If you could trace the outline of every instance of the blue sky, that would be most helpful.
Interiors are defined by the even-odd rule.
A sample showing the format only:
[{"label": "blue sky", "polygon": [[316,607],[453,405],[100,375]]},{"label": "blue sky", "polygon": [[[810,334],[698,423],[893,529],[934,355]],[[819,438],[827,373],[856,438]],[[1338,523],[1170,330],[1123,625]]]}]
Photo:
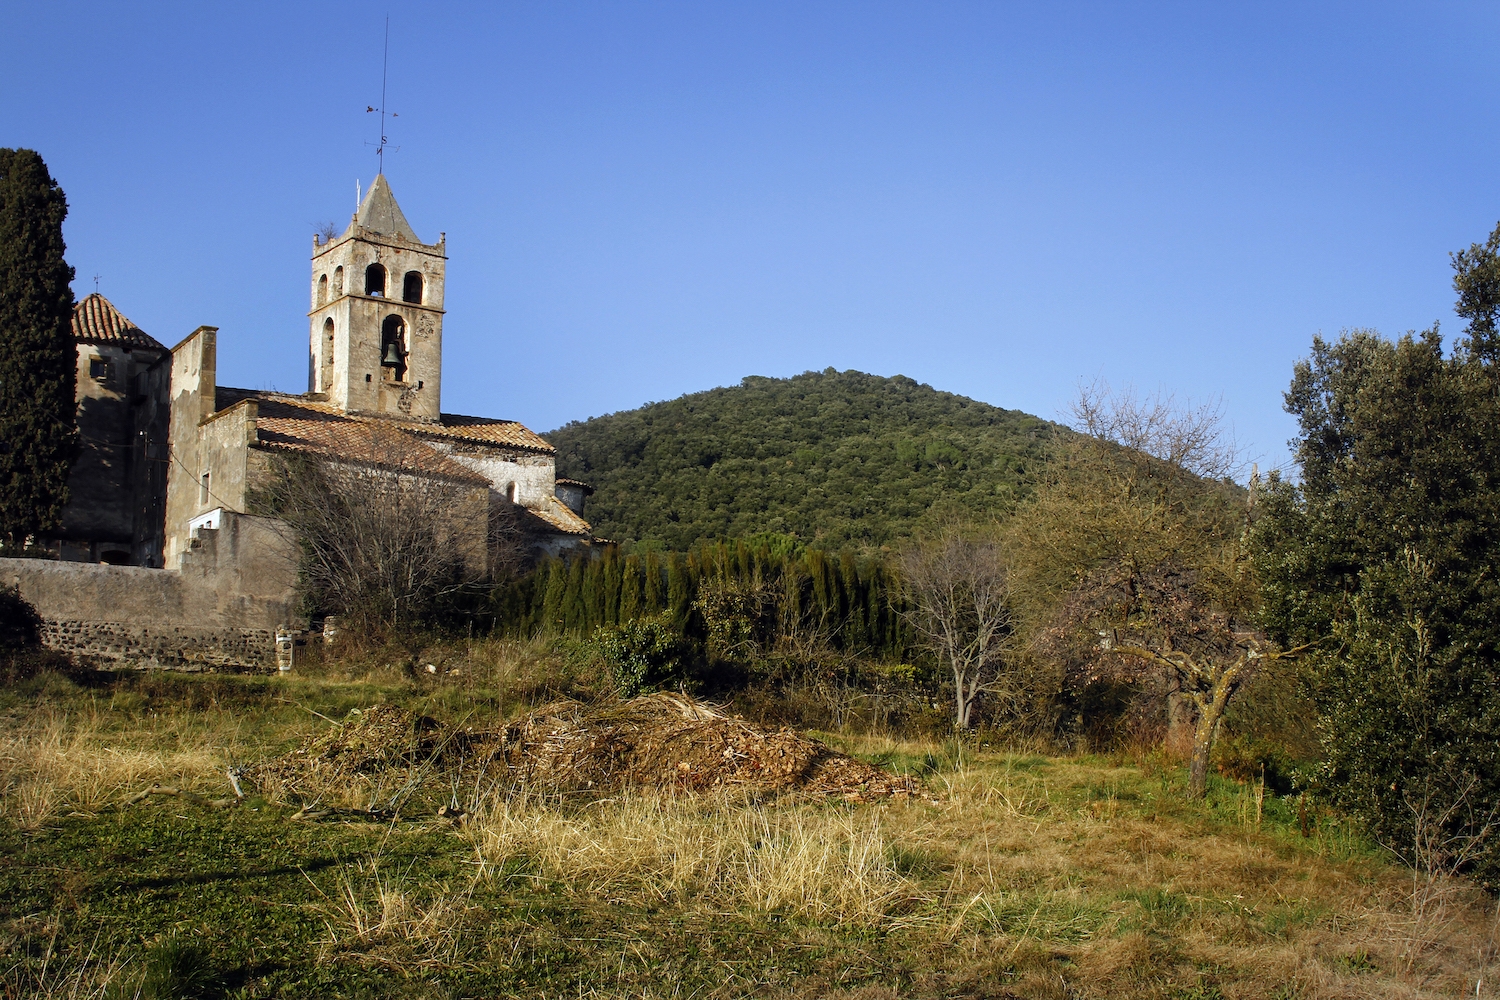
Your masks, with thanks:
[{"label": "blue sky", "polygon": [[[1084,379],[1223,400],[1237,437],[1264,466],[1284,463],[1292,425],[1279,396],[1314,333],[1369,326],[1391,335],[1439,321],[1456,335],[1447,252],[1484,238],[1500,217],[1496,60],[1500,7],[1492,4],[713,4],[410,4],[391,7],[388,179],[419,236],[449,239],[444,410],[521,419],[536,430],[757,375],[783,376],[833,366],[908,377],[996,404],[1056,418]],[[1,1],[7,56],[0,64],[0,144],[39,149],[70,197],[66,238],[80,296],[98,286],[127,315],[169,346],[202,323],[219,326],[222,383],[304,391],[310,235],[321,220],[348,221],[356,184],[372,178],[385,10],[373,5],[85,5]]]}]

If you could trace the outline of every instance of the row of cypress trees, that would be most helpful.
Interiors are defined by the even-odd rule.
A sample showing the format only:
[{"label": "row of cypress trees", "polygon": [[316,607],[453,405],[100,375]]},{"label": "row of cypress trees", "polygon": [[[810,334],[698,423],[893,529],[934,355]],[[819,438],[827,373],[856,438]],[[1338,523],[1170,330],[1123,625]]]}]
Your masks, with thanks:
[{"label": "row of cypress trees", "polygon": [[623,553],[612,547],[597,556],[546,560],[526,576],[497,589],[494,596],[497,628],[510,635],[589,635],[595,630],[654,615],[667,615],[675,631],[696,643],[726,638],[742,647],[768,648],[785,642],[802,640],[861,655],[896,658],[906,652],[907,640],[902,623],[899,589],[886,563],[877,556],[807,547],[777,535],[702,544],[684,552]]}]

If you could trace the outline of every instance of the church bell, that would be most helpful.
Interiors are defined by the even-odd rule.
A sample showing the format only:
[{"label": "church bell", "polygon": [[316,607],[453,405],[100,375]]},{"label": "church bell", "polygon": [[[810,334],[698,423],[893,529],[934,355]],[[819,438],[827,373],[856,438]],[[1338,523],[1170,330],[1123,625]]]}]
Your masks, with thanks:
[{"label": "church bell", "polygon": [[382,363],[384,366],[395,367],[400,367],[402,360],[395,341],[388,343],[388,348]]}]

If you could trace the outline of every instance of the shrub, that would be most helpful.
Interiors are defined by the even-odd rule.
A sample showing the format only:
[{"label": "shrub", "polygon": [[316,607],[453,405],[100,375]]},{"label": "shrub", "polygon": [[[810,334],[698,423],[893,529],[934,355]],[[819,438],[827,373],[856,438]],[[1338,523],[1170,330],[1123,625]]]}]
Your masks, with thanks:
[{"label": "shrub", "polygon": [[42,620],[35,608],[14,588],[0,588],[0,650],[13,651],[40,646]]},{"label": "shrub", "polygon": [[597,628],[589,641],[590,647],[607,663],[620,697],[630,698],[685,679],[683,663],[686,651],[684,640],[673,626],[671,613],[663,613],[636,619],[617,626]]}]

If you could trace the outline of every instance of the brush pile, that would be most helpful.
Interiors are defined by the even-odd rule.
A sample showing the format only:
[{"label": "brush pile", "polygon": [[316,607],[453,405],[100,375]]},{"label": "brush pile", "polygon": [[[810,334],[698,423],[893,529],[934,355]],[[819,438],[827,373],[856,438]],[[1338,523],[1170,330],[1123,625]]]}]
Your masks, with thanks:
[{"label": "brush pile", "polygon": [[569,790],[649,787],[698,791],[716,787],[743,786],[774,792],[794,790],[859,800],[912,794],[916,783],[837,752],[822,743],[787,728],[772,731],[732,718],[705,704],[672,694],[653,694],[601,709],[567,701],[541,709],[505,728],[499,749],[515,779],[527,785]]},{"label": "brush pile", "polygon": [[544,707],[497,730],[451,728],[393,705],[352,713],[345,722],[294,751],[253,768],[250,774],[262,791],[276,799],[322,800],[339,789],[374,801],[393,791],[392,802],[420,786],[518,788],[556,792],[611,792],[635,787],[691,792],[734,786],[775,793],[796,792],[861,801],[914,794],[918,787],[914,779],[898,776],[846,755],[791,729],[769,730],[729,716],[708,705],[672,694],[656,694],[601,707],[568,701]]}]

